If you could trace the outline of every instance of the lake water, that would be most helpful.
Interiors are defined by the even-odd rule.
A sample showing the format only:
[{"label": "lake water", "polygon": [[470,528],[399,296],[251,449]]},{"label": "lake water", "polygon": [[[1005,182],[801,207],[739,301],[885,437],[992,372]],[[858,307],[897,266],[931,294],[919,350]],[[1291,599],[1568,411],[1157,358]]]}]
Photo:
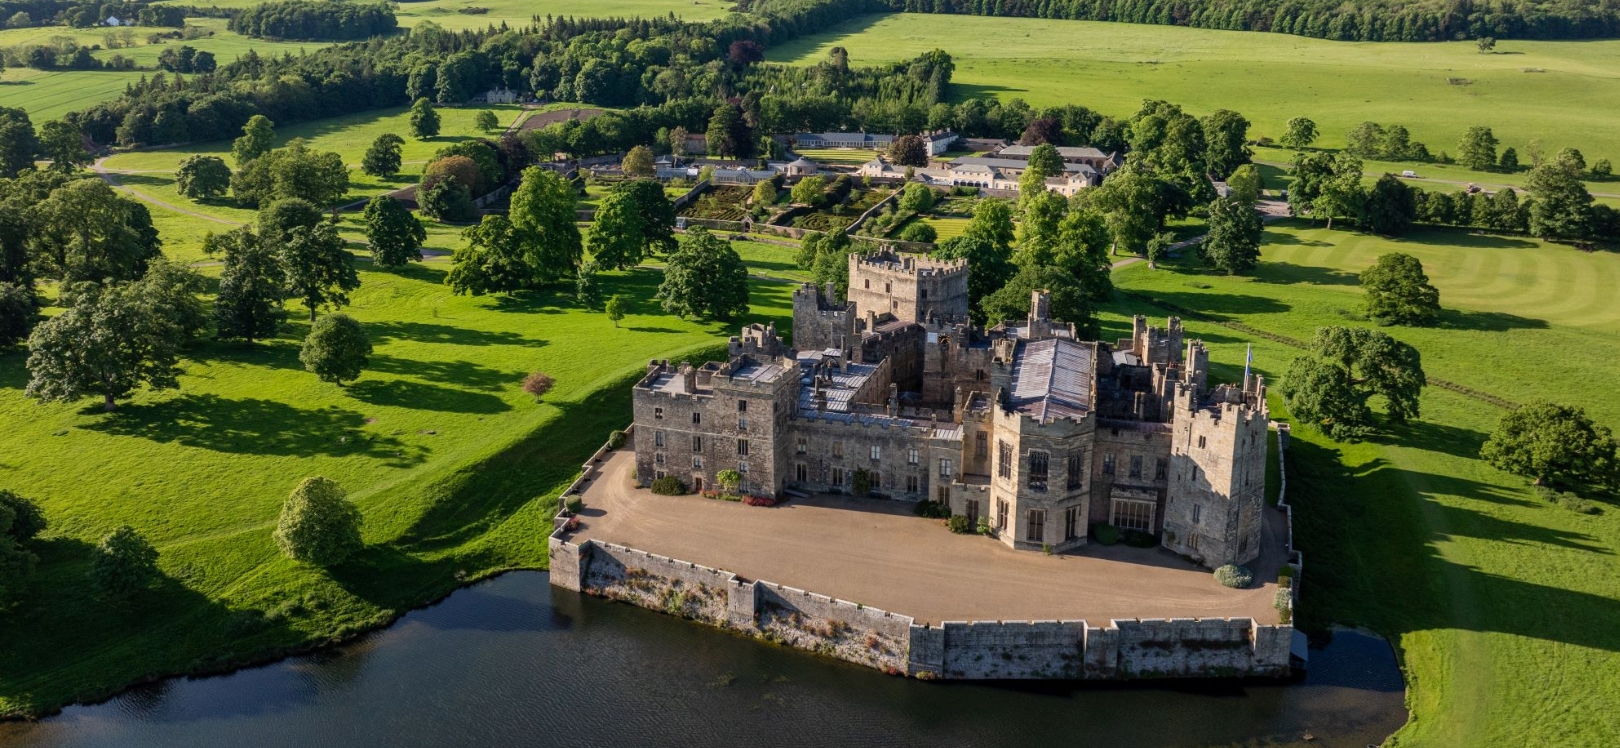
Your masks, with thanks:
[{"label": "lake water", "polygon": [[410,613],[393,626],[342,648],[219,677],[171,680],[134,689],[102,705],[73,707],[44,722],[0,724],[0,745],[39,748],[59,746],[206,746],[312,748],[319,746],[770,746],[1106,746],[1110,748],[1303,745],[1356,748],[1379,743],[1405,722],[1401,679],[1390,647],[1379,638],[1341,630],[1326,647],[1312,650],[1311,669],[1302,682],[1289,684],[1173,683],[1143,685],[923,683],[763,644],[660,614],[552,588],[543,572],[516,572],[463,589],[436,606]]}]

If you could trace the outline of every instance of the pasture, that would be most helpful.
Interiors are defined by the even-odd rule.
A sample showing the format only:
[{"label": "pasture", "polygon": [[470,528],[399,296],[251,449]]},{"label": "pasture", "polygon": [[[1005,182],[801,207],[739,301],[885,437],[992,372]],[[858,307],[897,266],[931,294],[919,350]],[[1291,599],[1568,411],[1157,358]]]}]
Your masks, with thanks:
[{"label": "pasture", "polygon": [[[1255,367],[1274,384],[1300,349],[1278,340],[1308,341],[1320,325],[1359,324],[1360,291],[1355,275],[1383,252],[1400,251],[1420,257],[1447,310],[1437,328],[1381,328],[1418,348],[1431,381],[1422,400],[1422,420],[1357,444],[1335,443],[1309,427],[1297,427],[1289,457],[1290,490],[1306,560],[1301,624],[1316,628],[1334,622],[1368,626],[1392,638],[1406,670],[1413,719],[1392,744],[1432,746],[1523,745],[1604,746],[1620,738],[1620,724],[1604,706],[1620,696],[1620,629],[1597,622],[1620,620],[1620,508],[1607,502],[1598,516],[1578,515],[1536,498],[1523,480],[1487,467],[1475,455],[1503,409],[1434,384],[1441,379],[1518,403],[1538,396],[1582,405],[1600,422],[1620,427],[1620,405],[1609,394],[1613,362],[1620,359],[1620,312],[1607,291],[1620,276],[1620,255],[1586,252],[1515,237],[1476,236],[1454,231],[1418,232],[1401,242],[1287,222],[1267,227],[1263,261],[1252,277],[1213,275],[1186,258],[1152,271],[1140,262],[1114,273],[1122,294],[1110,305],[1105,328],[1127,330],[1130,312],[1161,318],[1182,309],[1188,330],[1209,342],[1218,373],[1237,378],[1248,343],[1254,343]],[[1273,418],[1288,418],[1273,389]]]},{"label": "pasture", "polygon": [[891,14],[856,17],[839,27],[766,50],[769,61],[809,65],[823,60],[834,45],[847,48],[852,65],[908,59],[937,47],[950,53],[956,63],[953,90],[955,96],[1021,97],[1037,106],[1079,103],[1120,118],[1135,112],[1144,99],[1167,99],[1201,115],[1220,108],[1237,109],[1254,123],[1250,137],[1280,136],[1289,117],[1310,116],[1322,130],[1321,146],[1342,147],[1345,133],[1363,120],[1403,124],[1433,151],[1452,150],[1468,125],[1491,125],[1504,145],[1523,149],[1534,138],[1551,152],[1568,145],[1582,149],[1589,160],[1606,157],[1620,161],[1620,135],[1607,113],[1620,108],[1620,41],[1562,42],[1501,41],[1495,54],[1479,54],[1474,43],[1349,43],[1273,34],[1111,23],[933,14]]}]

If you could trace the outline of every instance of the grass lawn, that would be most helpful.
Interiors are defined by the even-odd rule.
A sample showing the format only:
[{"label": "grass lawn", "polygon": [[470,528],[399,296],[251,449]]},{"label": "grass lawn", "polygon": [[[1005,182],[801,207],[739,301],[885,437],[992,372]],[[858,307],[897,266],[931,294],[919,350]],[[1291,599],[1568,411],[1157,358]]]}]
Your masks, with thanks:
[{"label": "grass lawn", "polygon": [[936,232],[936,242],[941,242],[959,236],[964,232],[972,219],[953,217],[941,217],[929,215],[920,217],[914,220],[920,220],[932,226]]},{"label": "grass lawn", "polygon": [[[1353,324],[1360,294],[1354,275],[1384,252],[1398,250],[1420,257],[1448,308],[1440,326],[1430,329],[1385,328],[1420,349],[1431,383],[1423,398],[1423,420],[1367,442],[1342,445],[1300,426],[1290,453],[1290,485],[1306,567],[1301,625],[1319,629],[1332,622],[1370,626],[1396,643],[1407,677],[1413,718],[1392,744],[1430,746],[1530,745],[1605,746],[1620,742],[1620,723],[1610,706],[1620,697],[1620,628],[1609,624],[1620,619],[1620,508],[1606,503],[1601,515],[1581,516],[1538,500],[1520,479],[1489,468],[1474,457],[1502,409],[1431,384],[1439,378],[1517,402],[1536,396],[1580,404],[1603,423],[1620,426],[1620,405],[1609,394],[1614,362],[1620,359],[1620,310],[1607,291],[1620,276],[1620,254],[1584,252],[1527,240],[1434,230],[1396,241],[1287,223],[1268,227],[1263,263],[1252,277],[1220,277],[1181,261],[1156,271],[1140,263],[1115,272],[1116,285],[1131,294],[1110,305],[1106,335],[1127,330],[1129,312],[1163,318],[1171,307],[1198,311],[1185,319],[1189,331],[1210,343],[1217,372],[1234,379],[1240,372],[1246,343],[1254,342],[1256,368],[1275,382],[1298,349],[1230,326],[1241,325],[1285,338],[1308,339],[1320,325]],[[1279,399],[1273,397],[1273,417],[1287,418]]]},{"label": "grass lawn", "polygon": [[1224,107],[1239,111],[1254,123],[1250,137],[1280,136],[1289,117],[1308,116],[1319,124],[1323,147],[1343,146],[1345,133],[1363,120],[1403,124],[1434,152],[1452,151],[1468,125],[1490,125],[1504,144],[1521,150],[1536,137],[1550,153],[1564,146],[1580,147],[1589,159],[1620,159],[1620,129],[1613,127],[1608,113],[1620,108],[1620,41],[1559,42],[1501,41],[1495,54],[1481,56],[1473,42],[1433,43],[1337,42],[1286,35],[1112,23],[934,14],[892,14],[857,17],[834,29],[769,49],[770,61],[807,64],[822,61],[832,46],[845,46],[854,65],[911,58],[938,47],[950,53],[956,64],[952,87],[958,96],[987,95],[1021,97],[1038,106],[1079,103],[1118,117],[1136,111],[1144,98],[1159,98],[1183,104],[1199,115]]},{"label": "grass lawn", "polygon": [[836,148],[834,149],[799,149],[794,152],[804,157],[816,162],[824,164],[845,165],[857,166],[872,161],[880,152],[848,148]]},{"label": "grass lawn", "polygon": [[[623,295],[631,313],[616,330],[603,314],[579,309],[565,289],[508,297],[455,298],[443,284],[444,263],[426,263],[395,272],[361,271],[363,285],[347,312],[364,322],[377,348],[366,375],[346,387],[323,384],[301,369],[296,351],[307,324],[296,318],[277,339],[252,347],[204,342],[187,352],[179,391],[140,394],[109,416],[90,404],[40,406],[22,396],[26,375],[21,354],[0,355],[0,415],[10,426],[0,438],[0,482],[42,502],[52,522],[25,605],[0,620],[0,713],[34,712],[74,699],[94,698],[149,676],[226,666],[248,658],[356,632],[447,592],[460,582],[506,568],[546,566],[544,537],[556,494],[608,431],[628,422],[628,382],[648,359],[722,347],[736,325],[682,320],[661,314],[652,298],[662,274],[651,267],[603,275],[603,293]],[[319,474],[340,481],[366,514],[366,552],[329,574],[287,561],[274,548],[270,534],[282,500],[299,478]],[[160,547],[162,587],[127,605],[105,605],[92,599],[86,576],[90,543],[123,522],[133,525]],[[755,282],[751,320],[787,323],[790,284]],[[518,389],[523,375],[536,369],[552,374],[558,386],[540,405]]]}]

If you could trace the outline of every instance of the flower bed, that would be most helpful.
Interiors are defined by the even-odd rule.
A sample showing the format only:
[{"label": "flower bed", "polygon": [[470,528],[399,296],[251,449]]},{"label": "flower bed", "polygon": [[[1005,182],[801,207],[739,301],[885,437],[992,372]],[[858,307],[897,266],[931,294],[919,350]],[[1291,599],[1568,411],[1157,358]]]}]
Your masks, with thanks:
[{"label": "flower bed", "polygon": [[774,498],[750,495],[742,498],[742,502],[748,506],[769,507],[774,507],[778,502]]}]

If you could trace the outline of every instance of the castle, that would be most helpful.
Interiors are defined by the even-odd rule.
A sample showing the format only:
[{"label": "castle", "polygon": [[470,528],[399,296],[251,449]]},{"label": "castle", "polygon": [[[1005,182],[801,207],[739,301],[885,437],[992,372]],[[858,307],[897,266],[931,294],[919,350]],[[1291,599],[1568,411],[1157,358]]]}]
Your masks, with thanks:
[{"label": "castle", "polygon": [[968,320],[967,263],[889,252],[850,255],[847,302],[835,302],[834,289],[805,284],[793,293],[793,348],[784,343],[773,326],[750,325],[730,340],[728,360],[695,366],[655,360],[634,387],[634,445],[639,483],[673,475],[695,490],[713,489],[718,471],[735,469],[743,476],[743,492],[767,496],[811,492],[862,493],[910,501],[936,500],[1012,548],[1060,552],[1086,544],[1091,526],[1104,523],[1154,536],[1163,547],[1211,566],[1252,561],[1260,553],[1268,420],[1262,380],[1246,376],[1241,385],[1207,385],[1208,353],[1201,341],[1185,340],[1178,318],[1159,329],[1136,316],[1131,338],[1109,343],[1079,340],[1073,326],[1051,318],[1047,294],[1035,292],[1028,318],[983,329]]}]

